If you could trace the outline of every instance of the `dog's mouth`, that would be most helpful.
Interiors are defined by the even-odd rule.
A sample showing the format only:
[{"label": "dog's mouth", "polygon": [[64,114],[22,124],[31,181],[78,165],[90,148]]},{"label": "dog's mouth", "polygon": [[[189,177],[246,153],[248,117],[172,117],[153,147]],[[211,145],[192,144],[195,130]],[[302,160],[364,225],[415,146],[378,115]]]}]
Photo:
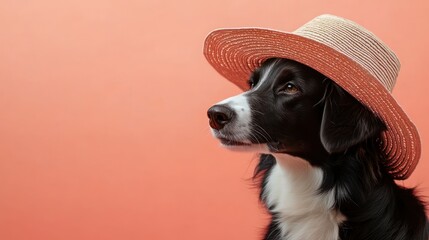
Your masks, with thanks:
[{"label": "dog's mouth", "polygon": [[218,138],[223,145],[228,146],[249,146],[252,144],[248,143],[242,142],[226,138],[222,137]]}]

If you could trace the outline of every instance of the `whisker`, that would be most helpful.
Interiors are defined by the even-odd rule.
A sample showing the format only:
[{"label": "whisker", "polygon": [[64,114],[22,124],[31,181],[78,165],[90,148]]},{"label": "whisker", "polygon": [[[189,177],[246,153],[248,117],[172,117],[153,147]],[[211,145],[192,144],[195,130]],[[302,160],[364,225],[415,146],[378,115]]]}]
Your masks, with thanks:
[{"label": "whisker", "polygon": [[257,124],[252,124],[252,127],[254,127],[253,132],[254,130],[254,133],[261,137],[265,140],[267,141],[265,142],[269,142],[273,140],[271,136],[270,136],[266,130]]}]

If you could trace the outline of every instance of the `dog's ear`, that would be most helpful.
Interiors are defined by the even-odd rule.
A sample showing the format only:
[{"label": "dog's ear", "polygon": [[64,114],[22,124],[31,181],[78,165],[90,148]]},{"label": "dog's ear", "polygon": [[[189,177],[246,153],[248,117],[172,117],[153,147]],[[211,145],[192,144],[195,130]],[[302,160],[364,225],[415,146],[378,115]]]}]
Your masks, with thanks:
[{"label": "dog's ear", "polygon": [[327,82],[326,91],[324,99],[324,110],[321,125],[320,135],[323,146],[330,153],[334,153],[346,151],[350,147],[378,134],[386,128],[382,121],[369,110],[348,93],[333,82]]}]

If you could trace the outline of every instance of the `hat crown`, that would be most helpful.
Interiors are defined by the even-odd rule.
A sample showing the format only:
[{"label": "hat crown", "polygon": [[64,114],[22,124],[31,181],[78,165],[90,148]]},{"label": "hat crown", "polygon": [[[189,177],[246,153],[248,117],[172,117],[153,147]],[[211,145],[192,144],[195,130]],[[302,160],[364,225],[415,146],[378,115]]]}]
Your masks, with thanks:
[{"label": "hat crown", "polygon": [[321,43],[343,54],[359,64],[378,80],[391,93],[394,86],[399,72],[400,66],[399,60],[393,51],[371,32],[359,25],[349,20],[335,16],[326,14],[317,17],[297,29],[294,33]]}]

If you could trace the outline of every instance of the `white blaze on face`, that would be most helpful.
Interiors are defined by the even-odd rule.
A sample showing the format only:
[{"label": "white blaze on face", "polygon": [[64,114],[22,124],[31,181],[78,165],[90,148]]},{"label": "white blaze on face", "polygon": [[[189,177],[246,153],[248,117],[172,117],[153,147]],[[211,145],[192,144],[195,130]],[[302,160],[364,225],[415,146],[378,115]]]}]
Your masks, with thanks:
[{"label": "white blaze on face", "polygon": [[258,82],[254,88],[249,91],[254,91],[261,87],[261,84],[262,86],[264,82],[268,79],[269,75],[271,72],[273,68],[273,66],[276,64],[271,64],[268,68],[263,71],[262,72],[260,78],[259,80],[258,78]]},{"label": "white blaze on face", "polygon": [[235,119],[230,123],[231,130],[235,133],[237,138],[248,138],[250,132],[251,114],[251,110],[249,105],[248,100],[244,93],[237,95],[224,100],[218,103],[220,105],[226,105],[234,111],[236,115]]}]

